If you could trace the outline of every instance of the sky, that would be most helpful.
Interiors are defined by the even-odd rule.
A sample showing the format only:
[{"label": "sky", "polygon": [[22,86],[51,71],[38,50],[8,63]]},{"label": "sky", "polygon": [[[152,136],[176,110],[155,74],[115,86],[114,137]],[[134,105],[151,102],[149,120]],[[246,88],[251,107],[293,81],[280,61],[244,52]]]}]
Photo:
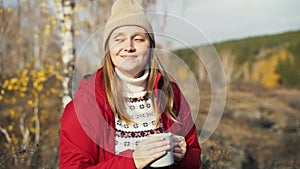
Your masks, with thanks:
[{"label": "sky", "polygon": [[[185,23],[181,22],[167,22],[166,32],[170,32],[170,34],[181,34],[177,36],[183,41],[186,42],[191,46],[195,46],[200,45],[202,41],[197,38],[196,32],[190,29],[188,25],[191,25],[195,28],[210,42],[220,42],[228,40],[238,39],[255,36],[280,33],[295,30],[300,30],[300,0],[156,0],[157,3],[156,8],[157,11],[162,12],[166,11],[173,16],[173,21],[176,15],[177,16],[185,20]],[[4,0],[3,3],[7,5],[15,1],[9,0]],[[182,43],[178,43],[174,47],[182,47]]]},{"label": "sky", "polygon": [[[295,30],[300,30],[300,0],[158,0],[158,10],[167,11],[169,14],[178,16],[185,19],[196,27],[212,42],[218,42],[235,39],[239,39],[247,37],[278,33]],[[185,35],[187,39],[191,39],[191,45],[197,45],[198,41],[193,32],[181,30]],[[178,27],[178,25],[174,25],[170,27]]]}]

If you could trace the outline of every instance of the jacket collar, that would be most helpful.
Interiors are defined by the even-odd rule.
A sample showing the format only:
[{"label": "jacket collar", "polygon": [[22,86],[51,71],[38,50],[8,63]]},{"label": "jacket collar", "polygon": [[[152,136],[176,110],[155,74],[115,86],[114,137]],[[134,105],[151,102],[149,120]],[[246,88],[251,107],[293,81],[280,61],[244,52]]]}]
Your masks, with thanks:
[{"label": "jacket collar", "polygon": [[[105,88],[103,82],[103,68],[100,68],[95,74],[91,75],[85,75],[81,80],[77,91],[74,95],[74,97],[84,94],[92,95],[96,94],[98,96],[104,97],[102,96],[105,95]],[[162,75],[159,71],[158,73],[154,84],[154,89],[158,89],[159,87],[159,82],[162,77]]]}]

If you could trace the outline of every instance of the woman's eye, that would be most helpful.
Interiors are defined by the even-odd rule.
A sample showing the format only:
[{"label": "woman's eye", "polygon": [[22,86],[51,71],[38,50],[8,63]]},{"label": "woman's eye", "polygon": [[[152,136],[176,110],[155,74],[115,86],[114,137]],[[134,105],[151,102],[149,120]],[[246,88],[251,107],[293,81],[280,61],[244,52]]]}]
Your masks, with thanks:
[{"label": "woman's eye", "polygon": [[145,40],[142,38],[135,38],[134,40],[139,42],[143,42]]},{"label": "woman's eye", "polygon": [[118,36],[114,38],[115,43],[116,42],[120,42],[124,41],[125,38],[121,37],[122,36]]},{"label": "woman's eye", "polygon": [[118,38],[114,40],[117,42],[120,42],[124,40],[120,38]]}]

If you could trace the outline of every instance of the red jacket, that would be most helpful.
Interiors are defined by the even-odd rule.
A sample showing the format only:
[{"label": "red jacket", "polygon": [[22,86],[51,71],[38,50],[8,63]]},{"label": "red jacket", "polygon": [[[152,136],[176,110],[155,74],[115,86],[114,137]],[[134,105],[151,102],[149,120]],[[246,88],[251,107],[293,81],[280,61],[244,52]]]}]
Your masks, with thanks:
[{"label": "red jacket", "polygon": [[[102,78],[102,68],[87,81],[83,81],[80,85],[78,90],[75,95],[74,99],[67,105],[61,118],[60,141],[60,169],[68,168],[111,169],[122,169],[120,168],[132,169],[136,169],[132,155],[132,150],[125,151],[118,155],[114,155],[114,125],[115,125],[113,113],[109,106],[104,90]],[[201,151],[197,137],[196,129],[192,120],[189,107],[178,86],[172,82],[172,86],[174,94],[174,109],[178,112],[177,119],[180,123],[175,123],[163,113],[161,115],[163,130],[172,132],[173,134],[185,136],[187,144],[187,150],[185,158],[181,162],[168,167],[171,169],[200,169],[200,157]],[[159,89],[159,82],[161,78],[161,74],[158,74],[155,85],[155,89]]]}]

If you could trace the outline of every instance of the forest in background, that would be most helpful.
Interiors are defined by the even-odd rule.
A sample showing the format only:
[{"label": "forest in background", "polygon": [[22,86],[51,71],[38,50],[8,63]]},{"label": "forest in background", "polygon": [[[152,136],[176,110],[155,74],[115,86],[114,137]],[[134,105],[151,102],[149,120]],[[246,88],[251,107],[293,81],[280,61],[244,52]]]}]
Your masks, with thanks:
[{"label": "forest in background", "polygon": [[[300,88],[300,30],[287,32],[274,35],[268,35],[227,41],[213,44],[222,61],[228,84],[245,82],[246,83],[259,83],[268,88],[279,87],[296,88]],[[204,71],[198,68],[201,63],[199,63],[198,58],[193,50],[199,50],[200,46],[193,49],[189,48],[180,49],[175,51],[175,54],[183,59],[191,68],[195,74],[199,74],[199,71]],[[202,80],[208,77],[198,77]]]},{"label": "forest in background", "polygon": [[[24,0],[16,2],[14,6],[3,6],[3,1],[0,1],[0,117],[0,168],[58,168],[58,161],[59,126],[62,108],[63,90],[62,79],[72,73],[74,64],[72,60],[65,65],[62,55],[64,39],[62,35],[64,31],[72,33],[74,37],[74,53],[78,52],[76,46],[82,45],[86,35],[92,33],[103,24],[108,15],[107,9],[112,5],[112,1],[72,1],[76,3],[69,4],[73,12],[73,26],[71,30],[62,29],[62,20],[56,4],[61,1]],[[223,64],[228,85],[227,102],[223,118],[217,130],[209,140],[201,145],[203,150],[203,168],[295,168],[300,165],[296,162],[300,157],[297,144],[300,132],[299,112],[300,98],[299,88],[300,74],[300,31],[294,31],[275,35],[269,35],[229,41],[213,44]],[[200,84],[208,84],[209,80],[202,65],[197,59],[193,51],[189,49],[181,49],[173,52],[178,56],[193,70]],[[206,116],[210,103],[210,90],[209,85],[201,85],[201,102],[197,124],[201,126]],[[154,9],[156,1],[145,1],[143,5],[149,9]],[[178,65],[174,65],[178,69],[178,73],[184,81],[186,73]],[[66,67],[68,72],[63,72]],[[85,18],[81,14],[85,12]]]}]

